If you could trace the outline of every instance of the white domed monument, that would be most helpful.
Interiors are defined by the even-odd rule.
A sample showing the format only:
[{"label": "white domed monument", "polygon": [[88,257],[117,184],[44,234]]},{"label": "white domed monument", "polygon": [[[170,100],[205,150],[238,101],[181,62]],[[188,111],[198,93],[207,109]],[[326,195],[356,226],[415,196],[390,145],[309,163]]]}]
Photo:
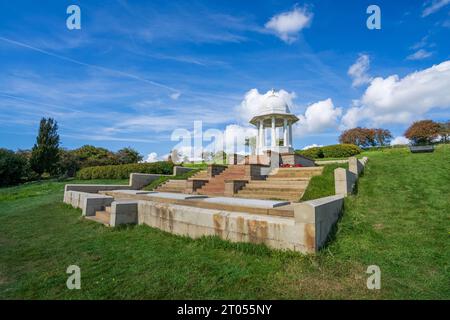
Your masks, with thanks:
[{"label": "white domed monument", "polygon": [[[258,133],[256,141],[256,154],[262,154],[268,151],[275,152],[281,154],[292,153],[294,152],[292,139],[292,125],[298,121],[298,117],[290,112],[287,102],[272,89],[267,95],[258,112],[250,121],[251,124],[256,126],[258,130]],[[267,129],[270,129],[270,142],[266,143],[267,140],[266,135]],[[281,134],[277,134],[280,130]]]}]

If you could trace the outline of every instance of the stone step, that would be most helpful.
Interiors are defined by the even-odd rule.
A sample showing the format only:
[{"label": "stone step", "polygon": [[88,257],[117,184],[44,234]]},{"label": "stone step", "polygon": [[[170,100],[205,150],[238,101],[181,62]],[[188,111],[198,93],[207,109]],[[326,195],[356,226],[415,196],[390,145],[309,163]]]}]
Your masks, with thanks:
[{"label": "stone step", "polygon": [[238,194],[247,194],[264,195],[283,196],[291,197],[295,197],[300,194],[304,192],[304,190],[293,191],[289,191],[263,190],[255,190],[243,189],[238,192]]},{"label": "stone step", "polygon": [[269,176],[266,181],[301,181],[305,181],[305,180],[309,181],[310,179],[311,178],[299,177],[283,177],[273,176]]},{"label": "stone step", "polygon": [[246,185],[242,190],[254,191],[259,192],[295,192],[295,193],[304,191],[306,188],[306,186],[300,187],[296,186],[292,187],[288,187],[270,186],[258,186]]},{"label": "stone step", "polygon": [[304,180],[279,180],[276,179],[272,180],[266,180],[255,182],[257,181],[251,181],[246,185],[248,186],[250,185],[256,187],[274,186],[275,187],[291,187],[306,186],[310,183],[309,182],[310,179]]},{"label": "stone step", "polygon": [[110,220],[110,212],[104,211],[97,211],[95,215],[96,216],[87,216],[86,219],[100,223],[105,224],[103,225],[109,226]]},{"label": "stone step", "polygon": [[300,195],[299,197],[291,197],[285,196],[279,197],[267,194],[260,195],[250,194],[243,194],[237,193],[239,194],[235,195],[236,197],[243,198],[257,199],[270,200],[281,200],[294,202],[292,201],[297,201],[300,199]]},{"label": "stone step", "polygon": [[184,193],[185,189],[177,189],[167,188],[163,188],[161,189],[157,189],[154,191],[160,192],[177,193]]}]

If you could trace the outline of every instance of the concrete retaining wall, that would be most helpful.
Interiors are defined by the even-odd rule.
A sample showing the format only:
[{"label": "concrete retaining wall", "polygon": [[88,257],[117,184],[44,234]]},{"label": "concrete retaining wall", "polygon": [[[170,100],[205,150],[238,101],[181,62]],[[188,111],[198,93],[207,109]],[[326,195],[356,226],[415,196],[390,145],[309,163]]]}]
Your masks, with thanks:
[{"label": "concrete retaining wall", "polygon": [[295,204],[295,218],[264,215],[191,207],[172,204],[141,200],[138,204],[138,218],[139,224],[144,224],[175,234],[196,238],[204,236],[218,236],[222,239],[237,242],[263,243],[272,248],[279,249],[288,249],[305,253],[317,252],[325,243],[330,232],[337,221],[341,212],[343,204],[343,196],[333,196],[297,204]]}]

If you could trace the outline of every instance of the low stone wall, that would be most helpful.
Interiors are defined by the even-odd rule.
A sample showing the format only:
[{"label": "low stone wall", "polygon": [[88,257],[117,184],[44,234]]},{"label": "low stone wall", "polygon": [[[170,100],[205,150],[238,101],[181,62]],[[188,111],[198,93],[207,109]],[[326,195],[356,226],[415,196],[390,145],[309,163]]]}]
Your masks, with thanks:
[{"label": "low stone wall", "polygon": [[64,194],[64,203],[71,205],[72,207],[82,209],[82,216],[91,216],[95,215],[95,212],[101,210],[106,206],[110,206],[114,199],[113,197],[105,195],[93,193],[89,193],[76,191],[66,191]]},{"label": "low stone wall", "polygon": [[98,193],[99,191],[120,190],[139,190],[151,183],[153,181],[163,176],[171,177],[171,175],[149,174],[135,173],[131,173],[130,176],[128,185],[120,185],[84,184],[65,184],[65,193],[69,191],[74,191],[92,193]]},{"label": "low stone wall", "polygon": [[196,170],[193,168],[178,166],[174,166],[173,169],[173,176],[180,175],[184,174],[193,170]]},{"label": "low stone wall", "polygon": [[301,155],[293,153],[288,153],[290,154],[281,154],[281,163],[284,164],[289,164],[291,165],[300,164],[305,167],[311,167],[315,166],[315,162],[311,159]]},{"label": "low stone wall", "polygon": [[173,204],[142,200],[138,204],[138,218],[139,224],[145,224],[174,234],[196,238],[204,236],[217,236],[225,240],[236,242],[262,243],[272,248],[279,249],[288,249],[305,253],[317,252],[325,243],[332,228],[338,219],[342,209],[343,201],[343,196],[332,196],[295,205],[295,218],[254,214],[192,207]]},{"label": "low stone wall", "polygon": [[363,171],[368,160],[367,156],[361,159],[357,159],[356,157],[350,157],[348,160],[349,165],[349,169],[339,168],[335,169],[334,173],[335,183],[335,195],[342,195],[346,196],[353,193],[356,184],[359,177]]}]

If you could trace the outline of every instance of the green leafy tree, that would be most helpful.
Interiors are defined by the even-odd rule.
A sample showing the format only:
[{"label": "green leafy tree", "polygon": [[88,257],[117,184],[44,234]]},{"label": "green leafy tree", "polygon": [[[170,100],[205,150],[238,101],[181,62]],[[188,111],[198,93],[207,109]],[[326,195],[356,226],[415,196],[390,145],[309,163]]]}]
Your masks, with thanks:
[{"label": "green leafy tree", "polygon": [[41,118],[39,130],[35,145],[33,146],[30,161],[31,169],[36,172],[39,176],[46,172],[50,174],[54,174],[57,172],[59,159],[59,143],[60,139],[57,132],[58,128],[57,122],[51,118]]},{"label": "green leafy tree", "polygon": [[126,147],[126,148],[121,149],[115,153],[116,161],[117,159],[118,164],[122,164],[137,163],[143,160],[143,156],[139,154],[140,153],[136,150],[130,147]]},{"label": "green leafy tree", "polygon": [[93,166],[111,165],[118,164],[117,160],[114,153],[104,148],[92,146],[93,145],[86,145],[74,150],[74,154],[79,158],[81,168]]},{"label": "green leafy tree", "polygon": [[73,150],[70,150],[60,149],[60,159],[58,165],[58,173],[62,176],[70,177],[74,177],[81,166],[79,157],[76,154]]},{"label": "green leafy tree", "polygon": [[26,158],[19,154],[15,154],[13,151],[2,148],[0,148],[0,186],[4,186],[13,185],[21,182],[26,174],[27,162]]}]

